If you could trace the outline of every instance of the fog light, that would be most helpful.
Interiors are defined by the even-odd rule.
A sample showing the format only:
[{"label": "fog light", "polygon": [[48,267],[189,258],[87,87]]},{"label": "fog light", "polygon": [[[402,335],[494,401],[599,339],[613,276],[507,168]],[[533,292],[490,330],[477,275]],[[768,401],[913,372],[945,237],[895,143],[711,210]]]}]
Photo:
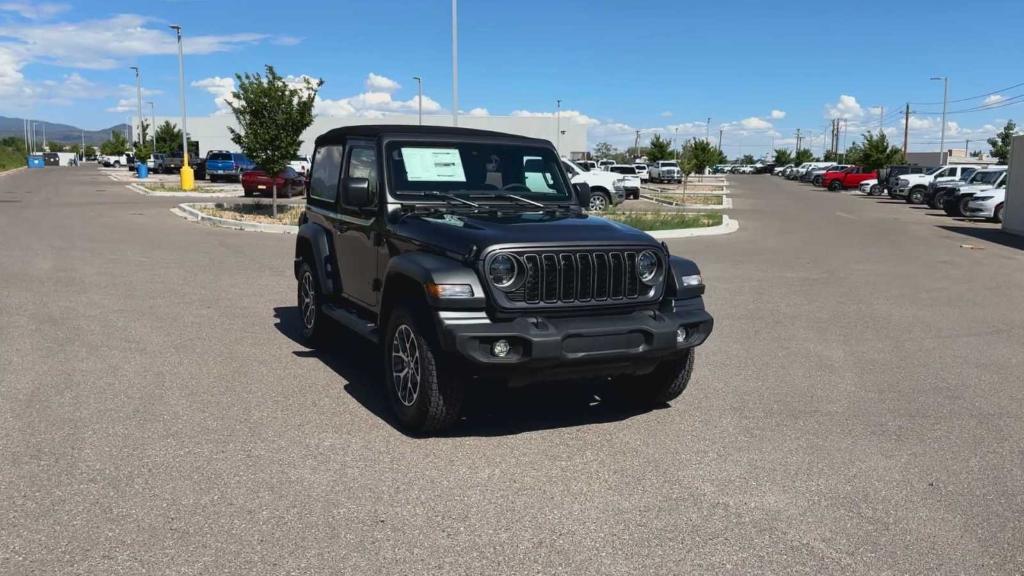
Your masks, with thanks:
[{"label": "fog light", "polygon": [[510,345],[508,341],[503,339],[497,341],[492,344],[492,355],[499,358],[503,358],[507,356],[510,350]]},{"label": "fog light", "polygon": [[677,343],[684,343],[687,337],[687,333],[685,328],[681,327],[677,329],[676,338]]}]

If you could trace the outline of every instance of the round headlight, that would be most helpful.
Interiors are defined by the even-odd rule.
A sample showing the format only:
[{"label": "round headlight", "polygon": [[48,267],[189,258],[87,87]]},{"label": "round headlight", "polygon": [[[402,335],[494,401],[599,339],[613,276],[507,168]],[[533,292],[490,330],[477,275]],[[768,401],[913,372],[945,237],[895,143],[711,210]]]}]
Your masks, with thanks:
[{"label": "round headlight", "polygon": [[493,284],[500,289],[508,289],[513,286],[516,281],[518,273],[518,264],[515,258],[507,254],[499,254],[492,259],[488,266],[488,277]]},{"label": "round headlight", "polygon": [[655,253],[649,250],[643,252],[638,256],[637,263],[637,272],[641,281],[645,283],[651,283],[657,275],[659,266],[659,260]]}]

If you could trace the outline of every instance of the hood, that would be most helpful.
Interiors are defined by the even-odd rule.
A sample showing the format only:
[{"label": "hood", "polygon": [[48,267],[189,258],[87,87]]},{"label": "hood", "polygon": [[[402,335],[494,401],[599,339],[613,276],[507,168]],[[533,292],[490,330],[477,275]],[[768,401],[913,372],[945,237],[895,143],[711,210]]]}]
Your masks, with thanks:
[{"label": "hood", "polygon": [[979,195],[983,193],[987,195],[991,192],[995,192],[997,190],[1002,190],[1002,188],[996,188],[989,184],[976,184],[974,185],[963,185],[958,187],[955,191],[955,195],[959,196],[968,195]]},{"label": "hood", "polygon": [[585,214],[571,215],[554,215],[534,213],[480,214],[450,212],[445,214],[413,214],[402,216],[394,214],[390,218],[401,219],[392,227],[396,234],[416,243],[435,247],[441,251],[465,255],[476,245],[478,254],[495,245],[554,244],[565,244],[585,242],[598,242],[609,245],[640,244],[659,246],[658,242],[646,233],[620,223]]}]

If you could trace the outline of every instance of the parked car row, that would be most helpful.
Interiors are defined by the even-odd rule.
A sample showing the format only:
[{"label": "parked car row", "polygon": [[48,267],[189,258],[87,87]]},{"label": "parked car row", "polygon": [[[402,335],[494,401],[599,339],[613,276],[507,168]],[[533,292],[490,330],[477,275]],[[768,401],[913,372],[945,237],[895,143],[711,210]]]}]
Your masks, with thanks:
[{"label": "parked car row", "polygon": [[811,162],[798,166],[788,165],[776,171],[776,175],[826,188],[832,191],[857,188],[862,193],[872,196],[887,194],[893,198],[902,199],[909,204],[925,204],[934,209],[942,209],[948,216],[990,219],[1001,223],[1005,200],[1005,191],[1008,173],[1007,166],[949,165],[934,167],[902,165],[890,166],[877,171],[855,166]]},{"label": "parked car row", "polygon": [[[676,160],[665,160],[650,162],[641,159],[629,164],[622,164],[606,159],[598,161],[578,161],[574,163],[583,171],[607,171],[630,176],[636,176],[641,184],[649,182],[664,183],[682,183],[682,171]],[[633,197],[638,197],[640,191],[638,186]]]}]

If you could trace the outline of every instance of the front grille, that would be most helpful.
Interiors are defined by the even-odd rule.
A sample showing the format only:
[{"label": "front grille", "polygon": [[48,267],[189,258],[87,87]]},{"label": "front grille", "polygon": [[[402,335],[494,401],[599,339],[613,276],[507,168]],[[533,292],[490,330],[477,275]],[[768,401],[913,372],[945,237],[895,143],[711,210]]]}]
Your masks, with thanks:
[{"label": "front grille", "polygon": [[640,301],[653,297],[656,291],[641,283],[637,275],[637,258],[642,249],[634,250],[584,250],[532,252],[518,252],[525,277],[517,289],[502,294],[513,304],[521,305],[597,303]]}]

